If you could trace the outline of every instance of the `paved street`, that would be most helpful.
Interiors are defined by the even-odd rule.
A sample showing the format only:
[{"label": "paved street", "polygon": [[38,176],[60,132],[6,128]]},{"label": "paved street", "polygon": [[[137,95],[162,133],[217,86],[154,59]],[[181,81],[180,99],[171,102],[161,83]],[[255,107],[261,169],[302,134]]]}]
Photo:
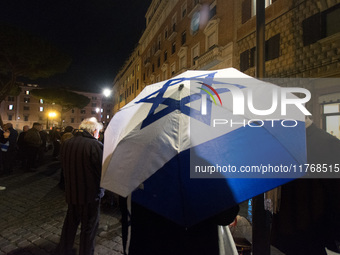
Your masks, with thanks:
[{"label": "paved street", "polygon": [[[0,178],[0,186],[6,186],[6,190],[0,192],[0,255],[6,254],[15,255],[47,255],[52,254],[59,240],[63,222],[67,208],[64,196],[64,192],[58,187],[58,183],[60,174],[60,163],[57,161],[48,160],[34,172],[27,173],[17,168],[12,175]],[[112,208],[102,207],[99,230],[97,234],[95,254],[98,255],[110,254],[115,255],[122,254],[121,227],[119,220],[119,210]],[[75,247],[78,248],[79,240],[79,232],[78,230]]]}]

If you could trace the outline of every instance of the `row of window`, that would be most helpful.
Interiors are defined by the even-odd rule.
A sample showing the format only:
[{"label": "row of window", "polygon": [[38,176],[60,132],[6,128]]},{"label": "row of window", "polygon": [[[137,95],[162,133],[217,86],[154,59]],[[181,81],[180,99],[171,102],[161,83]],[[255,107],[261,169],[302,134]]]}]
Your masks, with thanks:
[{"label": "row of window", "polygon": [[[8,96],[7,101],[10,102],[15,102],[15,97],[13,96]],[[23,102],[28,103],[30,103],[30,98],[28,97],[24,97],[23,100]],[[39,99],[39,103],[41,104],[45,104],[44,103],[43,99]]]},{"label": "row of window", "polygon": [[[272,60],[279,57],[280,55],[280,34],[278,34],[268,39],[265,43],[265,60],[267,61]],[[240,54],[240,71],[244,71],[250,68],[255,66],[255,59],[256,47],[251,48],[245,51]]]},{"label": "row of window", "polygon": [[[14,121],[14,116],[12,114],[8,114],[8,121]],[[29,122],[29,115],[23,115],[22,120],[27,122],[28,120]],[[44,118],[41,116],[39,116],[39,121],[44,121]],[[21,117],[18,117],[18,120],[21,120]]]},{"label": "row of window", "polygon": [[[243,24],[256,15],[256,0],[244,0],[242,3],[242,24]],[[276,1],[277,0],[265,0],[265,7],[267,7]]]},{"label": "row of window", "polygon": [[136,87],[135,84],[133,84],[127,88],[125,89],[124,93],[120,95],[120,102],[124,101],[123,100],[124,97],[125,99],[134,93],[135,89],[137,92],[139,89],[139,80],[137,79],[136,83]]},{"label": "row of window", "polygon": [[[8,114],[8,121],[13,121],[14,119],[13,120],[13,115],[12,114]],[[23,118],[24,121],[28,121],[29,117],[30,116],[24,115]],[[17,118],[20,119],[20,117]]]},{"label": "row of window", "polygon": [[[151,63],[151,56],[159,56],[156,60],[157,65],[158,69],[161,65],[161,58],[158,54],[161,49],[161,34],[157,36],[157,40],[147,52],[146,56],[144,56],[143,62],[146,67]],[[168,33],[168,25],[164,29],[164,39],[170,41],[176,37],[177,33],[176,28],[177,30],[177,13],[175,13],[171,21],[171,34]],[[215,32],[207,36],[207,41],[208,49],[215,45],[217,41]],[[212,19],[216,14],[216,2],[214,1],[210,6],[208,12],[208,20]],[[187,32],[183,31],[181,34],[181,46],[185,45],[187,38]],[[176,41],[173,41],[171,45],[171,55],[175,54],[177,49],[176,45]],[[187,13],[186,1],[182,6],[181,11],[183,19]],[[163,55],[163,64],[168,60],[168,50],[164,50]],[[143,75],[143,80],[149,76],[150,70],[148,69]],[[151,73],[155,72],[155,63],[153,63],[151,67]],[[199,31],[197,26],[197,30],[192,28],[190,33],[194,34]],[[194,51],[193,59],[198,57],[198,52]],[[195,0],[193,3],[194,6],[200,2]],[[183,62],[184,58],[178,62]],[[193,65],[195,64],[193,60]]]},{"label": "row of window", "polygon": [[[124,88],[128,83],[129,82],[130,82],[135,75],[135,70],[133,69],[131,73],[129,74],[131,75],[128,75],[122,85]],[[136,67],[136,71],[139,72],[140,68],[139,63]]]},{"label": "row of window", "polygon": [[[91,112],[91,114],[98,114],[99,112],[103,113],[104,111],[104,110],[102,107],[101,109],[97,108],[96,109],[92,109]],[[85,109],[81,109],[80,112],[80,114],[86,114],[86,110]],[[110,109],[106,109],[106,112],[109,113],[112,111]],[[75,110],[73,109],[72,108],[71,113],[75,113]]]},{"label": "row of window", "polygon": [[[314,43],[322,39],[340,32],[340,4],[338,4],[333,7],[322,12],[316,14],[302,21],[303,35],[303,45],[306,46]],[[280,57],[280,33],[268,39],[265,43],[265,53],[266,61],[274,59]],[[255,54],[256,48],[254,47],[250,49],[245,51],[240,54],[240,71],[244,71],[251,67],[255,67]]]},{"label": "row of window", "polygon": [[[181,40],[181,46],[183,46],[186,42],[186,31],[184,31],[183,33],[182,31]],[[175,54],[176,50],[176,42],[173,42],[171,46],[171,53],[172,55]],[[163,54],[163,57],[164,61],[162,62],[166,62],[168,58],[168,52],[166,49]],[[160,67],[161,62],[161,58],[159,56],[157,59],[157,67]],[[154,72],[154,64],[152,64],[152,72]]]},{"label": "row of window", "polygon": [[[14,119],[12,118],[14,118],[13,114],[9,114],[7,115],[8,117],[8,121],[13,121]],[[23,121],[29,121],[29,116],[27,115],[23,115]],[[39,116],[39,121],[43,121],[46,120],[42,117],[44,116]],[[75,123],[75,118],[70,118],[70,122],[73,123]],[[108,113],[106,116],[106,119],[110,119],[110,115]],[[85,120],[83,119],[85,118],[81,118],[81,121]],[[22,118],[18,117],[18,121],[19,120]],[[101,115],[101,118],[103,118],[103,115]]]},{"label": "row of window", "polygon": [[[70,123],[75,123],[75,118],[70,118]],[[107,114],[106,119],[110,119],[110,115],[108,115]],[[81,118],[80,121],[81,122],[86,118]],[[101,115],[101,119],[103,119],[103,115]]]},{"label": "row of window", "polygon": [[[8,110],[12,111],[13,109],[14,111],[14,105],[10,104],[9,106],[8,104]],[[25,111],[29,111],[30,109],[30,107],[28,106],[24,106],[23,109]],[[39,111],[42,112],[44,111],[44,107],[39,107]]]},{"label": "row of window", "polygon": [[[15,102],[15,97],[13,96],[8,96],[7,101],[10,102]],[[28,103],[30,103],[30,98],[28,97],[24,97],[23,102]],[[44,100],[43,99],[39,99],[39,103],[42,104],[44,104]],[[96,103],[92,103],[92,107],[96,107],[97,105]],[[92,97],[92,100],[97,100],[97,97]]]},{"label": "row of window", "polygon": [[302,22],[303,34],[303,42],[304,46],[306,46],[314,43],[321,39],[325,38],[332,35],[340,32],[340,4],[338,4],[333,7],[322,12],[316,14],[306,19]]},{"label": "row of window", "polygon": [[[187,1],[183,1],[182,6],[181,4],[181,9],[180,16],[181,14],[181,19],[184,19],[186,16],[188,12],[187,9]],[[150,14],[147,18],[147,24],[149,24],[153,17],[153,16],[157,9],[161,1],[158,1],[155,5],[152,13],[151,11]],[[191,0],[191,2],[193,9],[202,1],[199,0]],[[172,25],[176,23],[177,19],[177,14],[175,14],[172,19]],[[164,34],[166,34],[166,31],[168,30],[165,30]]]},{"label": "row of window", "polygon": [[[214,32],[207,37],[208,43],[207,42],[208,48],[207,50],[209,50],[216,46],[217,41],[216,32]],[[193,66],[195,65],[197,60],[199,57],[199,44],[196,44],[191,50],[192,61],[191,64]],[[186,52],[180,56],[179,57],[179,70],[183,69],[181,68],[186,68],[187,66],[186,62],[187,58]],[[174,75],[176,70],[176,64],[175,62],[171,64],[171,75]],[[165,51],[164,56],[164,63],[167,59],[167,51]],[[160,67],[160,60],[158,57],[158,63],[157,67]],[[151,72],[155,72],[154,66],[153,65]],[[147,76],[149,76],[149,71],[147,68]],[[145,80],[145,72],[143,75],[143,79]],[[166,79],[166,75],[164,75],[164,79]]]},{"label": "row of window", "polygon": [[[192,63],[191,61],[192,66],[194,66],[199,56],[199,44],[197,44],[191,49]],[[187,68],[187,54],[185,51],[184,54],[181,54],[178,61],[179,65],[179,70],[184,69],[182,68]],[[156,71],[155,68],[154,63],[151,68],[151,70],[147,67],[145,72],[143,74],[143,79],[145,82],[146,77],[150,77],[150,70],[152,74]],[[173,62],[170,67],[170,73],[172,77],[176,72],[176,62]],[[167,79],[167,68],[164,70],[162,70],[163,80]],[[167,60],[167,51],[164,51],[164,62],[168,61]],[[160,68],[160,57],[158,57],[157,63],[157,67]],[[156,79],[156,82],[160,81],[160,79]],[[214,42],[212,46],[216,45]]]},{"label": "row of window", "polygon": [[[23,121],[27,122],[29,121],[29,117],[28,115],[24,115],[23,117]],[[14,119],[13,120],[13,115],[10,115],[9,113],[8,117],[8,121],[13,121]],[[75,123],[75,118],[70,118],[70,123]],[[39,116],[39,121],[43,121],[44,120],[42,116]],[[107,115],[106,118],[109,119],[110,117],[110,115]],[[85,120],[83,119],[85,118],[81,118],[81,121]],[[20,117],[17,118],[20,119]]]},{"label": "row of window", "polygon": [[[96,114],[100,112],[101,112],[105,111],[101,108],[102,109],[97,108],[90,113],[95,114]],[[13,111],[14,109],[14,105],[10,104],[9,106],[8,104],[8,110]],[[30,107],[28,106],[24,106],[23,109],[25,111],[29,111],[30,109]],[[82,114],[86,114],[86,110],[85,109],[81,109],[80,112]],[[39,112],[43,112],[44,111],[44,107],[39,107]],[[106,112],[109,113],[110,113],[111,110],[110,109],[106,109]],[[73,109],[70,111],[73,113],[76,111]]]},{"label": "row of window", "polygon": [[[143,80],[150,76],[150,73],[154,73],[156,68],[161,68],[161,57],[163,57],[163,63],[166,63],[168,59],[168,50],[164,50],[163,54],[160,56],[161,49],[161,45],[162,35],[164,36],[164,40],[168,40],[169,41],[175,38],[174,34],[177,35],[176,28],[177,30],[177,13],[172,17],[171,24],[171,29],[169,34],[168,25],[164,29],[164,33],[160,33],[157,38],[157,40],[149,49],[146,54],[143,58],[143,63],[145,67],[146,72],[143,73]],[[120,95],[119,99],[120,103],[134,93],[134,91],[139,89],[139,82],[137,79],[137,85],[133,84],[125,89],[123,93]],[[179,69],[187,68],[187,54],[185,50],[179,57]],[[192,65],[195,65],[197,59],[199,55],[199,43],[196,46],[192,48]],[[216,15],[216,1],[210,5],[209,19]],[[181,46],[185,45],[187,41],[187,31],[183,31],[181,34]],[[182,5],[181,13],[183,18],[187,15],[187,10],[186,1]],[[174,75],[176,71],[176,62],[173,62],[170,67],[170,74]],[[171,45],[171,55],[175,54],[177,49],[175,40]],[[217,41],[217,37],[214,32],[214,41],[208,35],[207,40],[211,42],[214,46]],[[168,71],[166,67],[165,70],[162,69],[162,73],[163,79],[167,79],[167,73]],[[126,87],[127,83],[129,82],[130,76],[128,76],[123,83],[121,87]],[[156,81],[157,82],[161,80],[160,75],[158,75],[155,80],[152,77],[152,82]],[[193,1],[193,6],[196,6],[200,1],[198,0]],[[150,66],[152,58],[156,61]],[[139,71],[139,65],[138,68]]]}]

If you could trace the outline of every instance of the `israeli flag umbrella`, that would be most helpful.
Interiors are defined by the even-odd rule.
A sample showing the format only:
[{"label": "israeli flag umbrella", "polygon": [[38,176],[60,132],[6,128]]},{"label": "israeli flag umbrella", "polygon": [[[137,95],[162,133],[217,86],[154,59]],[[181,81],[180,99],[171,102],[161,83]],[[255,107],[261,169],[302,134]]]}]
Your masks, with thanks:
[{"label": "israeli flag umbrella", "polygon": [[105,138],[101,187],[125,197],[131,194],[133,201],[183,226],[190,226],[215,215],[241,202],[272,189],[304,174],[301,167],[306,161],[305,134],[305,116],[308,112],[304,107],[303,103],[309,100],[308,95],[300,99],[291,92],[305,92],[300,88],[282,87],[252,78],[232,68],[213,71],[187,71],[171,79],[147,86],[135,99],[122,108],[114,115],[105,132]]}]

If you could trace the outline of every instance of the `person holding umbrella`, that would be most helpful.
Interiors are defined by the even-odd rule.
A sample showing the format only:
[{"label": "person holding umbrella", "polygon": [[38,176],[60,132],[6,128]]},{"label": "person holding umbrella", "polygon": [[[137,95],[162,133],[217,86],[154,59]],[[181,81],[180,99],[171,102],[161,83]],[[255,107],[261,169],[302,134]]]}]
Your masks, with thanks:
[{"label": "person holding umbrella", "polygon": [[[287,112],[282,121],[286,122],[293,118],[295,124],[295,128],[286,128],[281,125],[274,125],[269,119],[281,118],[281,107],[272,107],[265,115],[259,114],[253,106],[266,108],[272,103],[273,95],[281,89],[278,85],[261,82],[232,68],[216,70],[188,71],[164,81],[147,86],[137,97],[113,116],[105,132],[101,186],[125,198],[131,195],[132,204],[131,217],[131,240],[128,254],[218,254],[215,230],[220,222],[220,214],[233,218],[227,210],[248,199],[288,182],[289,178],[297,178],[301,175],[289,176],[285,173],[279,174],[273,171],[264,177],[264,166],[300,165],[306,163],[305,150],[305,116],[301,110]],[[245,95],[252,95],[253,102],[244,109]],[[256,167],[262,171],[243,172],[241,167]],[[290,92],[284,91],[288,98],[299,99]],[[215,125],[221,118],[224,125]]]},{"label": "person holding umbrella", "polygon": [[[121,207],[122,211],[122,226],[124,253],[130,255],[156,255],[160,254],[165,255],[186,255],[190,254],[201,255],[220,255],[218,228],[219,225],[226,226],[233,222],[239,211],[239,205],[233,207],[190,227],[181,226],[166,218],[136,203],[132,202],[131,207],[131,213],[127,208]],[[128,231],[128,222],[129,220],[132,228]],[[121,199],[122,204],[124,205],[123,199]]]},{"label": "person holding umbrella", "polygon": [[79,254],[86,255],[94,255],[95,237],[99,225],[100,201],[104,194],[104,190],[100,186],[101,169],[103,150],[103,144],[97,140],[99,132],[102,128],[102,124],[98,123],[95,117],[83,120],[74,136],[63,143],[60,154],[65,181],[65,192],[68,208],[64,223],[60,240],[57,250],[57,254],[68,254],[72,252],[75,236],[80,222],[81,228]]}]

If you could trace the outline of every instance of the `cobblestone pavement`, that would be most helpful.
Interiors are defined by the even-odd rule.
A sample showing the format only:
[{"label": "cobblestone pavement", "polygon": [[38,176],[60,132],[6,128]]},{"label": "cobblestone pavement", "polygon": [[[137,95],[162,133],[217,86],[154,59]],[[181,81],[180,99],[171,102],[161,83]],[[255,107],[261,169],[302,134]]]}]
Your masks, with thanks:
[{"label": "cobblestone pavement", "polygon": [[[6,254],[15,255],[49,255],[53,253],[59,241],[64,218],[66,214],[67,207],[64,197],[64,193],[58,186],[60,171],[60,162],[51,160],[46,162],[34,172],[24,172],[18,168],[14,170],[12,175],[5,177],[0,177],[0,186],[6,186],[6,190],[0,191],[0,255]],[[102,207],[101,211],[100,224],[96,239],[95,255],[122,255],[121,227],[119,220],[120,217],[119,210],[112,208]],[[75,242],[75,248],[78,249],[79,239],[79,230]]]}]

